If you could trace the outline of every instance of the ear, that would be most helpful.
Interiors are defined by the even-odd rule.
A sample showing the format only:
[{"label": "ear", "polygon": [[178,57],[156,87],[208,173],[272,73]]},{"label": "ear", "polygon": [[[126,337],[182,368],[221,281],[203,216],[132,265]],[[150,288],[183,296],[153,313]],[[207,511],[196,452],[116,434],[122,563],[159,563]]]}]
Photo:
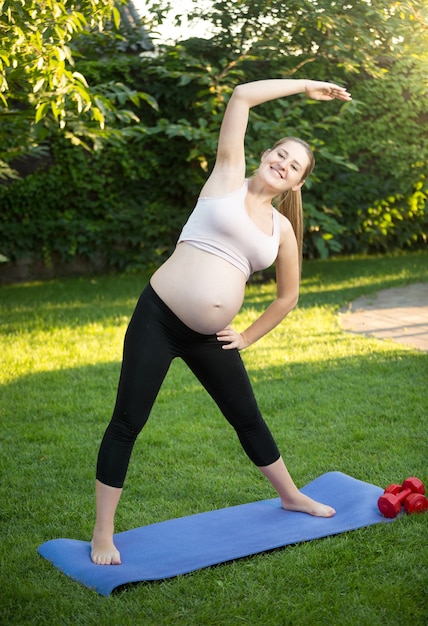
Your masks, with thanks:
[{"label": "ear", "polygon": [[305,183],[305,179],[304,178],[301,182],[294,186],[292,188],[293,191],[297,191],[297,190],[301,189],[301,188],[304,184]]}]

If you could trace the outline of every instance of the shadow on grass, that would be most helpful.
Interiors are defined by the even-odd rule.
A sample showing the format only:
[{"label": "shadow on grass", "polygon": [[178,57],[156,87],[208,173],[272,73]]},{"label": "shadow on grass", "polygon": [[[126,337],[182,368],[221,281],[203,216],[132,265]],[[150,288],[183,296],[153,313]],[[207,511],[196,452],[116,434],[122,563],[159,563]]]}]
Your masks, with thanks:
[{"label": "shadow on grass", "polygon": [[[303,267],[299,308],[305,308],[319,306],[331,305],[338,308],[363,295],[371,294],[383,289],[399,287],[418,282],[428,282],[427,252],[421,251],[411,254],[383,255],[379,256],[335,258],[324,260],[304,261]],[[254,306],[258,304],[257,294],[253,293],[246,299],[248,304]],[[271,269],[264,273],[265,280],[270,281],[274,280],[275,272]],[[256,279],[255,284],[260,285]]]},{"label": "shadow on grass", "polygon": [[[26,375],[4,386],[2,392],[1,467],[3,471],[0,523],[6,559],[4,573],[12,581],[6,591],[14,597],[18,588],[36,603],[45,584],[58,593],[58,588],[68,590],[68,584],[52,568],[36,555],[37,546],[51,538],[66,537],[87,540],[91,537],[93,514],[93,486],[97,449],[113,406],[120,364],[116,362]],[[297,484],[302,486],[327,471],[338,470],[359,479],[382,486],[416,474],[425,482],[427,447],[423,432],[426,427],[427,403],[425,391],[427,364],[426,355],[404,350],[391,353],[381,352],[329,360],[322,363],[303,362],[249,369],[260,405]],[[173,364],[156,403],[150,420],[135,448],[123,500],[117,517],[118,531],[171,518],[276,496],[260,473],[247,462],[231,429],[185,365],[178,361]],[[84,592],[72,587],[70,603],[78,593],[86,600]]]},{"label": "shadow on grass", "polygon": [[[427,446],[422,434],[426,426],[427,400],[424,392],[428,370],[426,355],[403,350],[393,353],[373,353],[313,363],[303,362],[248,369],[262,411],[285,455],[305,482],[325,471],[336,469],[372,482],[404,479],[403,473],[418,475],[426,469]],[[120,364],[110,363],[39,373],[22,377],[3,387],[2,464],[19,493],[28,491],[28,483],[38,485],[40,493],[58,483],[72,488],[74,481],[91,480],[99,443],[113,408]],[[222,463],[227,464],[240,450],[235,436],[211,399],[182,362],[175,360],[157,399],[146,429],[145,463],[168,464],[180,475],[186,463],[221,469]]]},{"label": "shadow on grass", "polygon": [[[37,327],[76,327],[90,323],[96,323],[112,320],[122,323],[129,319],[140,294],[149,280],[148,274],[131,274],[127,275],[112,275],[90,278],[58,279],[46,282],[3,286],[0,290],[0,304],[3,311],[1,322],[3,332],[12,332],[24,328],[28,330]],[[299,303],[300,308],[329,305],[338,308],[363,295],[373,293],[381,289],[406,285],[411,283],[428,281],[427,261],[428,255],[421,252],[406,255],[337,259],[305,261]],[[244,308],[264,309],[274,296],[275,288],[273,282],[274,272],[270,270],[264,273],[265,283],[257,281],[257,275],[247,291]],[[13,311],[13,323],[10,322],[9,311]]]},{"label": "shadow on grass", "polygon": [[[396,278],[396,279],[386,281],[382,279],[377,282],[371,280],[370,284],[360,284],[353,286],[344,286],[340,285],[334,288],[330,288],[327,286],[314,280],[311,286],[304,282],[301,286],[298,308],[305,309],[313,307],[321,307],[330,306],[335,309],[339,309],[363,296],[367,296],[375,294],[382,290],[408,286],[416,282],[412,280]],[[265,295],[254,292],[247,293],[244,306],[253,308],[263,310],[267,305],[275,296],[275,286],[273,283],[271,292]],[[398,303],[398,306],[409,306],[405,301]],[[428,283],[428,276],[426,276],[424,281]],[[422,280],[417,282],[425,282]]]}]

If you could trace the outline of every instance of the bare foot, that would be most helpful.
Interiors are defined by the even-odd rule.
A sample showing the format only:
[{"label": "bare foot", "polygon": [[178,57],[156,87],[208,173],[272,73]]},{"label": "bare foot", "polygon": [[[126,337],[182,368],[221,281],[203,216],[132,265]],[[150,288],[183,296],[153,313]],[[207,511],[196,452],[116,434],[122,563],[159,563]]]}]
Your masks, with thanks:
[{"label": "bare foot", "polygon": [[286,510],[306,513],[313,516],[329,518],[334,516],[336,512],[331,506],[325,505],[310,498],[299,492],[295,498],[285,501],[281,500],[282,507]]},{"label": "bare foot", "polygon": [[111,538],[99,539],[94,537],[91,542],[91,558],[94,563],[100,565],[117,565],[121,564],[121,559],[119,551],[116,548]]}]

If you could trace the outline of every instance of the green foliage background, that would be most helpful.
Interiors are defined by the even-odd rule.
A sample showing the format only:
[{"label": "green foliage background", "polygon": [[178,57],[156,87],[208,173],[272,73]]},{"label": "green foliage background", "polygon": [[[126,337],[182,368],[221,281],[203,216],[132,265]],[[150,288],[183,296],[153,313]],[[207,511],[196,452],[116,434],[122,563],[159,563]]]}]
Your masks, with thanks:
[{"label": "green foliage background", "polygon": [[[265,104],[252,111],[247,140],[249,172],[256,167],[260,153],[283,135],[297,135],[311,142],[318,164],[304,191],[306,257],[326,257],[332,254],[389,251],[399,248],[416,248],[425,244],[428,225],[426,210],[428,157],[428,58],[419,52],[420,14],[402,14],[398,23],[394,13],[386,15],[383,1],[375,9],[364,2],[332,11],[329,3],[321,3],[325,10],[314,17],[312,3],[289,6],[269,3],[278,9],[278,30],[263,22],[267,4],[235,1],[230,3],[215,2],[210,19],[218,28],[211,40],[192,40],[160,48],[157,55],[140,57],[122,53],[112,54],[111,36],[103,52],[99,32],[95,54],[86,43],[77,45],[76,68],[90,85],[124,85],[130,94],[145,94],[145,98],[132,97],[124,120],[118,115],[109,122],[119,132],[106,139],[101,150],[89,152],[70,140],[45,117],[41,158],[12,161],[21,176],[0,186],[0,220],[1,252],[13,261],[25,257],[53,264],[83,257],[104,266],[125,269],[157,264],[171,251],[184,221],[193,207],[200,188],[214,161],[218,130],[226,101],[236,83],[270,77],[316,78],[345,84],[353,93],[353,103],[313,103],[300,96]],[[400,47],[393,47],[392,31],[403,34]],[[292,16],[286,44],[281,25]],[[247,16],[239,32],[233,25],[239,16]],[[374,32],[367,31],[367,18],[371,18]],[[314,56],[314,41],[319,49]]]}]

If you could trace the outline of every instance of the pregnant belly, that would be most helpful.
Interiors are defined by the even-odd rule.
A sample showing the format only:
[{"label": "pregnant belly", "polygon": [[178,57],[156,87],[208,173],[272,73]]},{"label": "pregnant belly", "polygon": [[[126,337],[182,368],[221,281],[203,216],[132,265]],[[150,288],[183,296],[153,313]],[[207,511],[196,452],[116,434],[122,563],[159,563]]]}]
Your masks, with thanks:
[{"label": "pregnant belly", "polygon": [[241,271],[223,259],[185,243],[180,243],[170,258],[156,271],[151,280],[152,286],[159,296],[176,315],[190,328],[200,333],[208,334],[214,333],[228,326],[240,309],[243,301],[245,290],[245,276]]}]

